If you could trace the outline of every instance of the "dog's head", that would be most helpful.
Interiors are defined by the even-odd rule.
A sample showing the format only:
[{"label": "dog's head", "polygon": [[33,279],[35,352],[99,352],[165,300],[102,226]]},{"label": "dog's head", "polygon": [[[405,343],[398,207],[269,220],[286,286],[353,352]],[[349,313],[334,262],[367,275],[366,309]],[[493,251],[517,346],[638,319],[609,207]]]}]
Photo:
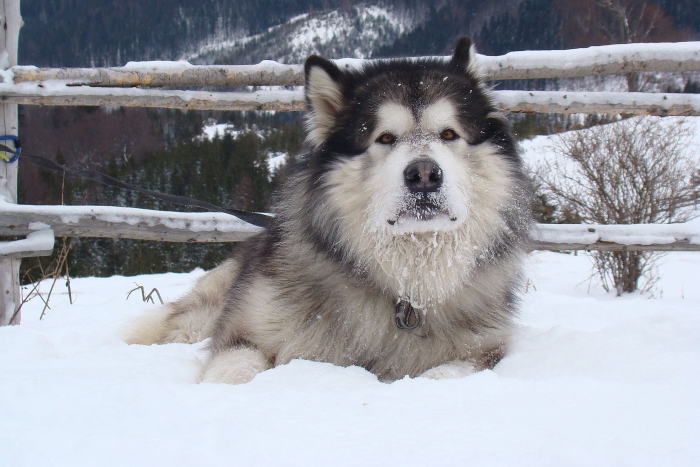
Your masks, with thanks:
[{"label": "dog's head", "polygon": [[478,265],[510,258],[509,251],[517,254],[529,227],[527,184],[507,120],[496,110],[477,73],[471,39],[460,38],[451,59],[403,59],[368,62],[359,71],[312,55],[305,64],[306,82],[308,145],[289,181],[279,209],[290,232],[303,232],[304,238],[312,238],[314,247],[350,268],[353,272],[399,297],[410,297],[413,306],[442,300],[463,287],[467,277]]},{"label": "dog's head", "polygon": [[451,60],[431,59],[409,59],[378,61],[366,65],[360,70],[344,69],[321,57],[311,56],[305,64],[306,82],[308,144],[312,147],[310,160],[317,179],[321,181],[336,207],[341,206],[341,215],[372,230],[386,231],[395,234],[456,230],[471,218],[474,211],[497,210],[508,202],[503,198],[509,195],[514,172],[520,173],[520,164],[507,122],[495,109],[479,78],[474,61],[474,48],[470,39],[464,36],[458,42]]}]

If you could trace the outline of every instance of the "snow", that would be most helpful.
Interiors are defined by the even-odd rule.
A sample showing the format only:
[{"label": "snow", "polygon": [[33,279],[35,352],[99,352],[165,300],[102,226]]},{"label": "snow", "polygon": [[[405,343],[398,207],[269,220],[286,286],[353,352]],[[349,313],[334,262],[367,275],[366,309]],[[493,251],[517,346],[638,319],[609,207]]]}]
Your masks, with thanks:
[{"label": "snow", "polygon": [[[33,252],[48,252],[47,255],[53,250],[55,239],[53,230],[49,228],[46,228],[29,233],[24,239],[12,241],[0,242],[0,259],[4,256],[20,253]],[[34,230],[30,224],[30,230]]]},{"label": "snow", "polygon": [[30,222],[28,225],[28,229],[31,230],[43,230],[48,229],[51,227],[50,226],[42,222]]},{"label": "snow", "polygon": [[632,245],[669,244],[687,239],[691,244],[700,244],[700,218],[685,223],[671,224],[625,225],[614,225],[566,224],[562,225],[550,224],[538,224],[536,229],[531,234],[531,238],[541,241],[557,243],[579,243],[592,244],[598,241],[613,242],[621,244]]},{"label": "snow", "polygon": [[[549,162],[553,162],[557,155],[554,150],[555,145],[554,143],[558,135],[542,135],[526,140],[520,142],[522,158],[531,169],[535,168],[539,165]],[[694,131],[689,132],[691,136],[687,141],[689,152],[696,154],[696,158],[700,163],[700,117],[694,116],[679,117],[675,116],[663,117],[646,116],[642,117],[632,117],[636,119],[642,118],[658,120],[662,125],[674,126],[687,125]],[[627,124],[625,121],[610,123],[613,125],[622,125]]]},{"label": "snow", "polygon": [[270,151],[268,154],[268,167],[271,174],[274,174],[281,167],[286,163],[288,157],[288,153],[282,152],[276,152]]},{"label": "snow", "polygon": [[[518,70],[530,70],[534,68],[556,69],[565,74],[571,70],[582,67],[601,67],[605,65],[614,63],[622,65],[637,61],[669,61],[686,62],[685,66],[695,70],[700,68],[697,63],[700,58],[700,42],[682,42],[678,43],[653,43],[619,44],[562,50],[534,51],[521,51],[511,52],[501,56],[491,56],[477,55],[478,66],[485,72],[491,72],[503,68],[512,68]],[[677,69],[682,70],[680,64]]]},{"label": "snow", "polygon": [[[6,49],[0,52],[0,86],[12,85],[14,83],[15,75],[14,71],[15,67],[9,67],[9,56]],[[1,68],[5,66],[3,62],[7,61],[7,67]],[[36,69],[36,67],[24,67],[30,69]]]},{"label": "snow", "polygon": [[[368,6],[356,9],[357,16],[353,17],[338,11],[333,11],[315,18],[307,18],[290,36],[291,51],[285,59],[303,57],[319,52],[322,48],[339,40],[357,35],[358,31],[358,24],[366,24],[370,21],[373,27],[365,28],[360,31],[361,39],[358,40],[369,45],[365,48],[358,47],[354,52],[354,58],[360,59],[367,58],[371,55],[375,43],[379,43],[382,39],[380,29],[387,29],[394,36],[398,37],[411,28],[411,24],[404,24],[392,10],[376,6]],[[384,23],[381,28],[376,25]]]},{"label": "snow", "polygon": [[497,465],[538,466],[579,465],[692,466],[700,460],[700,340],[700,254],[675,252],[665,257],[655,299],[636,294],[614,299],[591,279],[589,258],[541,251],[530,256],[528,270],[530,280],[517,333],[507,356],[492,370],[453,380],[404,379],[387,385],[359,367],[346,368],[299,360],[261,374],[244,386],[193,383],[200,361],[206,357],[201,345],[128,346],[119,339],[118,331],[130,319],[157,306],[142,302],[136,291],[126,302],[126,294],[139,283],[148,292],[156,286],[166,300],[179,297],[202,272],[124,277],[72,279],[75,305],[69,305],[64,286],[57,287],[43,322],[38,320],[43,303],[37,298],[24,305],[21,326],[0,328],[0,397],[4,402],[0,408],[0,451],[3,465],[105,466],[222,464],[249,465]]},{"label": "snow", "polygon": [[236,129],[234,125],[229,123],[213,123],[205,125],[202,129],[202,133],[201,138],[209,140],[213,140],[217,137],[221,137],[230,134],[233,138],[237,137],[244,132]]},{"label": "snow", "polygon": [[177,71],[181,71],[184,69],[193,67],[193,65],[187,61],[183,60],[177,61],[149,61],[129,62],[121,69],[128,71],[132,71],[145,72],[157,70]]}]

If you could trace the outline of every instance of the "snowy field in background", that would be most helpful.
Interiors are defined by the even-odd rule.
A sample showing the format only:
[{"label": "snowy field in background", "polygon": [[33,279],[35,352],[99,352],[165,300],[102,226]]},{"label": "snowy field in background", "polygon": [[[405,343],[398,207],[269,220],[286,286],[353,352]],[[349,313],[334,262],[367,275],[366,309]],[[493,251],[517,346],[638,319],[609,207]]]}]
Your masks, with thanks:
[{"label": "snowy field in background", "polygon": [[[534,169],[539,164],[543,164],[547,161],[552,162],[555,157],[553,146],[556,140],[561,135],[540,135],[528,140],[520,141],[521,150],[524,160],[528,166]],[[690,130],[691,138],[684,141],[688,146],[688,150],[695,154],[696,160],[700,161],[700,117],[657,117],[645,116],[640,118],[660,121],[664,125],[686,125]],[[617,121],[611,125],[618,125]]]},{"label": "snowy field in background", "polygon": [[21,326],[0,328],[0,466],[268,465],[272,466],[503,465],[559,466],[563,465],[700,466],[700,253],[672,253],[664,258],[655,298],[637,295],[615,298],[589,280],[590,264],[588,257],[542,252],[531,255],[528,274],[532,283],[524,297],[520,327],[508,355],[493,369],[455,380],[405,379],[386,385],[361,368],[339,368],[329,364],[299,361],[264,372],[247,385],[194,384],[204,345],[127,346],[118,337],[119,328],[130,318],[156,306],[142,303],[136,292],[125,301],[135,282],[149,289],[156,287],[167,301],[183,294],[201,272],[147,276],[73,279],[75,305],[69,305],[63,284],[59,283],[44,321],[37,320],[43,304],[36,298],[25,306]]}]

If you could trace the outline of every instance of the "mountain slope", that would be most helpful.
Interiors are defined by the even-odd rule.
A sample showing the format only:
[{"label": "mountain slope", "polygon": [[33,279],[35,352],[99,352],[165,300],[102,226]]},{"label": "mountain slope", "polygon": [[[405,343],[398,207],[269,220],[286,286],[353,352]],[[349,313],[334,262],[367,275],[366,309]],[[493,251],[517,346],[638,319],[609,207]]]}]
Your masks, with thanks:
[{"label": "mountain slope", "polygon": [[31,64],[39,66],[114,66],[137,60],[174,60],[187,53],[193,53],[214,40],[227,40],[259,33],[294,16],[314,10],[339,8],[342,0],[243,0],[234,2],[227,0],[106,0],[59,0],[48,2],[41,0],[22,0],[21,9],[25,25],[21,31],[19,58],[20,64]]},{"label": "mountain slope", "polygon": [[373,5],[360,5],[344,9],[340,9],[314,15],[306,14],[295,17],[283,24],[272,27],[262,33],[235,41],[224,42],[218,47],[211,45],[205,47],[203,51],[187,58],[196,63],[256,63],[265,59],[278,61],[284,63],[302,63],[310,54],[319,54],[331,57],[371,58],[377,49],[395,42],[397,38],[411,30],[421,18],[418,10],[402,11],[392,7]]}]

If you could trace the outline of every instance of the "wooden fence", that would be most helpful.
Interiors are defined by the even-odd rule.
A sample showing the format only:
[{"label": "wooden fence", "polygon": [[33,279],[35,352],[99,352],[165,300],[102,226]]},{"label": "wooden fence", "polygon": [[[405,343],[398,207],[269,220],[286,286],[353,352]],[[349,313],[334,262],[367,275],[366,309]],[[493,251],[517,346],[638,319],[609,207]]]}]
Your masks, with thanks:
[{"label": "wooden fence", "polygon": [[[196,66],[183,62],[139,62],[116,68],[69,68],[49,69],[17,65],[17,47],[21,22],[19,0],[0,0],[0,17],[4,23],[4,33],[0,33],[0,57],[5,50],[9,59],[6,69],[0,71],[0,123],[5,135],[17,135],[17,105],[67,105],[159,107],[204,110],[253,110],[300,111],[306,107],[301,89],[269,89],[241,92],[192,90],[187,88],[286,87],[303,85],[303,67],[266,61],[256,65],[234,66]],[[0,242],[0,325],[8,324],[21,300],[18,275],[20,258],[51,254],[55,236],[124,238],[182,242],[223,242],[240,241],[257,232],[258,228],[227,214],[162,212],[141,209],[94,206],[29,206],[17,204],[17,164],[0,163],[0,237],[27,237],[22,240]],[[700,72],[700,41],[675,44],[629,44],[560,51],[513,52],[499,57],[477,56],[478,64],[486,80],[581,77],[600,74],[646,72]],[[700,115],[700,95],[663,93],[504,91],[495,91],[496,105],[507,112],[640,114],[645,115]],[[681,224],[644,226],[540,225],[532,233],[533,250],[675,250],[700,251],[697,229]],[[362,66],[361,60],[343,59],[336,62],[347,68]],[[17,324],[21,317],[17,314],[12,322]]]},{"label": "wooden fence", "polygon": [[[188,87],[297,86],[303,85],[303,66],[266,61],[256,65],[194,66],[184,62],[137,62],[114,68],[66,68],[52,69],[23,66],[12,67],[5,73],[6,81],[0,84],[2,102],[29,105],[127,106],[173,108],[196,110],[248,110],[301,111],[306,107],[302,90],[268,90],[244,92],[181,90]],[[562,51],[536,51],[514,52],[498,57],[478,56],[479,67],[487,80],[578,77],[602,74],[642,72],[685,72],[700,71],[700,42],[614,45]],[[593,92],[514,91],[494,91],[495,102],[503,111],[569,114],[574,113],[618,113],[652,115],[700,115],[700,95],[665,93]],[[340,59],[339,65],[350,68],[360,67],[364,61],[355,59]]]}]

